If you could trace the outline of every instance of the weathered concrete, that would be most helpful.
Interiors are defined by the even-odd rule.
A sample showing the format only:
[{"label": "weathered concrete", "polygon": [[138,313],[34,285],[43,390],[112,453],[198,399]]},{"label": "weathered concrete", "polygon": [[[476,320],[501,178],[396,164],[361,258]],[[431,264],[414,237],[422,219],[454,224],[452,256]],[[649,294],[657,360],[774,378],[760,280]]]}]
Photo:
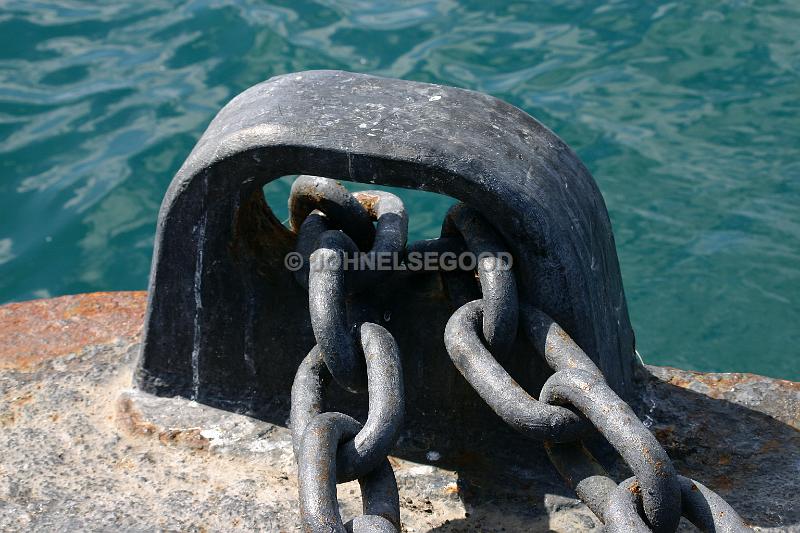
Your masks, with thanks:
[{"label": "weathered concrete", "polygon": [[[237,414],[180,399],[159,398],[126,389],[130,387],[144,309],[144,293],[103,293],[0,306],[0,530],[186,530],[190,531],[231,530],[297,531],[295,468],[288,430],[277,406],[260,406]],[[800,531],[800,384],[745,374],[703,374],[649,366],[640,378],[643,402],[634,406],[667,450],[679,472],[697,479],[722,495],[757,529]],[[391,460],[400,486],[403,520],[406,531],[587,531],[600,527],[597,519],[578,502],[555,473],[538,444],[525,441],[511,433],[461,435],[458,427],[448,428],[460,444],[447,453],[430,448],[428,436],[405,432]],[[344,515],[359,513],[358,485],[352,483],[339,486]],[[610,468],[622,480],[626,472],[612,460]]]}]

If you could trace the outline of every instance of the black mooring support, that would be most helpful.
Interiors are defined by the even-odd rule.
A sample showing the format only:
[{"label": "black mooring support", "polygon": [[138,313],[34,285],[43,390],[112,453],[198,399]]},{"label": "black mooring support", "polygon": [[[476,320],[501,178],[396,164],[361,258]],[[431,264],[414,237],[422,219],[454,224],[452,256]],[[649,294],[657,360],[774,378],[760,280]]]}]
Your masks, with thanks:
[{"label": "black mooring support", "polygon": [[[488,95],[450,87],[336,71],[309,71],[275,77],[244,91],[220,111],[172,181],[159,213],[141,358],[136,377],[138,387],[162,395],[179,394],[217,405],[247,399],[286,401],[297,366],[315,343],[308,317],[308,295],[283,265],[284,255],[294,249],[295,235],[276,219],[263,198],[262,186],[284,175],[307,174],[435,192],[453,197],[479,210],[504,237],[513,254],[521,301],[536,305],[557,320],[601,368],[612,387],[624,395],[630,391],[635,360],[634,345],[609,218],[597,184],[572,150],[553,133],[521,110]],[[500,422],[455,370],[443,346],[443,329],[453,310],[437,272],[393,278],[368,294],[401,348],[406,386],[408,420],[476,418]],[[535,395],[550,372],[521,334],[506,362],[513,376]]]}]

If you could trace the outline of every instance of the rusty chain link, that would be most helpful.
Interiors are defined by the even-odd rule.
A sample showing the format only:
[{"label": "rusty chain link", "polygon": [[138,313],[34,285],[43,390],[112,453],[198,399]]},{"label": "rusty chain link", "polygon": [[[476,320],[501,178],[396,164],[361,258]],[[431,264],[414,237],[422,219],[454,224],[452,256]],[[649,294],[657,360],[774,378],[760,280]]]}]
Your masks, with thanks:
[{"label": "rusty chain link", "polygon": [[625,462],[633,471],[642,488],[642,496],[644,512],[653,530],[657,532],[674,531],[677,527],[680,516],[680,490],[675,471],[665,451],[655,438],[636,416],[628,405],[616,395],[602,378],[582,370],[572,369],[561,369],[548,379],[539,395],[543,402],[569,404],[578,408],[620,454]]},{"label": "rusty chain link", "polygon": [[[680,487],[682,515],[703,531],[716,532],[740,532],[751,531],[729,504],[718,495],[698,482],[682,476],[677,476]],[[606,533],[646,533],[650,530],[640,515],[637,509],[642,497],[643,488],[636,477],[631,477],[621,483],[611,494],[605,513]]]},{"label": "rusty chain link", "polygon": [[[383,327],[370,323],[363,323],[359,329],[361,344],[367,363],[369,403],[367,421],[356,437],[340,445],[337,454],[337,478],[342,482],[353,480],[366,474],[385,458],[397,438],[403,420],[404,408],[403,385],[399,351],[390,333]],[[292,389],[292,401],[290,417],[295,453],[297,455],[301,438],[310,420],[322,412],[324,386],[330,375],[317,345],[300,364]]]},{"label": "rusty chain link", "polygon": [[[292,389],[291,423],[294,452],[298,462],[301,518],[305,531],[400,531],[397,485],[387,457],[399,434],[405,408],[400,354],[392,335],[381,326],[364,320],[353,321],[348,305],[349,298],[379,281],[387,272],[371,267],[347,270],[343,262],[359,254],[372,266],[377,255],[389,253],[405,259],[411,251],[449,252],[466,250],[478,257],[476,271],[481,297],[474,300],[475,282],[470,276],[444,273],[443,279],[452,300],[460,306],[449,319],[444,332],[445,346],[456,368],[479,395],[507,424],[528,438],[542,441],[555,468],[610,531],[675,531],[682,515],[705,531],[750,531],[726,501],[699,483],[678,475],[662,446],[631,409],[609,386],[598,367],[553,319],[533,306],[520,304],[513,270],[500,257],[508,252],[500,237],[476,210],[459,203],[447,212],[440,238],[406,244],[408,218],[398,197],[378,190],[350,193],[336,181],[303,175],[294,182],[290,199],[291,223],[298,235],[297,250],[305,260],[295,277],[308,290],[311,322],[317,343],[300,365]],[[518,326],[554,373],[548,378],[536,400],[503,369],[502,359],[516,339]],[[350,392],[369,392],[368,416],[364,425],[342,413],[322,411],[324,386],[332,379]],[[617,484],[582,443],[596,429],[620,455],[635,476]],[[335,484],[356,479],[361,484],[364,514],[344,525],[339,515]]]},{"label": "rusty chain link", "polygon": [[312,212],[319,211],[353,240],[360,249],[370,249],[375,237],[375,229],[372,223],[369,212],[361,205],[357,199],[338,182],[326,178],[311,176],[299,176],[292,185],[289,200],[290,224],[296,232],[300,231],[301,226]]},{"label": "rusty chain link", "polygon": [[[456,367],[484,400],[506,423],[527,437],[544,441],[551,460],[591,510],[615,531],[675,531],[682,513],[699,526],[711,531],[740,531],[748,529],[732,508],[711,491],[694,483],[691,495],[682,497],[687,485],[676,473],[665,451],[628,405],[609,387],[599,369],[559,325],[544,313],[530,306],[520,309],[523,328],[531,342],[555,373],[544,384],[538,402],[513,380],[491,353],[490,327],[499,310],[519,306],[511,272],[505,277],[490,277],[479,267],[478,272],[483,298],[463,304],[449,319],[445,332],[445,345]],[[452,234],[449,224],[458,228],[472,253],[502,251],[501,241],[489,224],[474,211],[464,206],[457,206],[448,215],[443,234]],[[589,430],[587,419],[620,454],[636,476],[618,486],[578,440]],[[633,484],[638,488],[635,498],[623,497]],[[714,517],[709,509],[722,511],[726,518]],[[582,413],[582,417],[567,407],[575,408]],[[643,509],[644,517],[639,516],[638,505]]]},{"label": "rusty chain link", "polygon": [[[310,532],[396,532],[400,530],[399,499],[395,478],[387,457],[399,434],[404,414],[404,392],[399,350],[392,335],[383,327],[367,321],[351,322],[347,297],[377,281],[381,273],[376,270],[353,272],[361,277],[346,276],[345,261],[367,246],[369,254],[403,252],[407,233],[407,219],[401,201],[392,194],[372,191],[352,195],[336,181],[302,175],[295,181],[290,198],[291,223],[298,233],[297,251],[305,258],[304,267],[295,276],[308,289],[310,319],[317,343],[299,366],[292,388],[290,421],[294,451],[298,465],[300,512],[303,528]],[[368,419],[364,425],[343,413],[322,411],[324,386],[331,378],[350,392],[369,392]],[[358,479],[362,491],[363,515],[345,524],[341,520],[335,484]],[[377,218],[377,232],[372,220]]]},{"label": "rusty chain link", "polygon": [[450,237],[457,235],[464,239],[467,249],[480,258],[477,265],[477,269],[482,293],[482,333],[490,351],[502,355],[508,351],[517,334],[518,316],[519,309],[516,282],[510,265],[500,265],[496,263],[501,260],[497,254],[506,250],[498,237],[483,221],[477,212],[463,204],[456,204],[447,213],[442,229],[442,237]]},{"label": "rusty chain link", "polygon": [[[345,525],[341,520],[336,493],[336,455],[341,443],[355,437],[361,428],[361,424],[353,418],[339,412],[326,412],[314,416],[305,427],[297,456],[301,518],[306,531],[318,533],[353,531],[373,531],[369,525],[378,525],[379,530],[395,533],[399,528],[399,498],[396,483],[388,460],[384,457],[376,469],[359,479],[362,495],[364,515]],[[362,524],[360,519],[366,519]]]}]

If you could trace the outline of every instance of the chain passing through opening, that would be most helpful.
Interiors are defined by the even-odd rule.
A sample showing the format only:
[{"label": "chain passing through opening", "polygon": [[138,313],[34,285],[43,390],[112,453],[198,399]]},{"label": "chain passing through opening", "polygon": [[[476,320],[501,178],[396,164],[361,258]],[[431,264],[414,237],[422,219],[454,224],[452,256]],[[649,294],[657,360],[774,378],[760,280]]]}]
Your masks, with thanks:
[{"label": "chain passing through opening", "polygon": [[[459,203],[449,210],[442,227],[442,238],[406,245],[408,218],[399,197],[382,191],[348,192],[340,183],[325,178],[300,176],[293,185],[289,204],[291,225],[297,233],[297,251],[305,260],[295,279],[308,290],[310,317],[316,343],[300,365],[292,388],[291,425],[294,451],[298,464],[301,521],[305,531],[400,531],[398,487],[387,458],[399,435],[405,411],[401,355],[390,331],[352,311],[353,301],[391,272],[374,268],[345,270],[346,257],[363,251],[369,265],[380,254],[393,255],[400,264],[410,251],[468,251],[479,257],[476,269],[481,298],[473,299],[475,279],[445,272],[441,273],[453,302],[459,306],[447,323],[444,333],[445,346],[455,367],[496,414],[525,437],[541,441],[555,467],[582,500],[611,531],[675,531],[682,515],[705,531],[750,531],[743,521],[725,501],[703,485],[676,473],[666,452],[626,402],[613,391],[594,362],[550,316],[532,306],[520,304],[513,268],[496,268],[509,253],[499,234],[475,209]],[[504,357],[521,329],[535,352],[553,371],[536,399],[519,385],[503,367]],[[352,393],[369,392],[368,414],[364,425],[344,413],[323,411],[325,386],[332,381]],[[605,437],[635,475],[617,484],[594,458],[582,441],[594,431]],[[356,479],[362,488],[363,515],[343,524],[336,498],[336,484]]]}]

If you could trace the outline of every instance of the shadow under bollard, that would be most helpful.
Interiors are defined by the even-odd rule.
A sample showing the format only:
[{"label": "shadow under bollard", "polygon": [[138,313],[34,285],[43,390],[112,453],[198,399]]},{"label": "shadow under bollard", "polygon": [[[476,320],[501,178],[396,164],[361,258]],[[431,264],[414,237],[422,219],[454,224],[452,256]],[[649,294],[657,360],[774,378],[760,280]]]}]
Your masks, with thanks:
[{"label": "shadow under bollard", "polygon": [[666,449],[680,473],[701,482],[722,496],[753,526],[766,527],[800,526],[800,384],[756,375],[731,373],[707,374],[664,367],[646,367],[650,374],[643,377],[644,384],[642,400],[636,409]]},{"label": "shadow under bollard", "polygon": [[[647,366],[639,375],[640,395],[632,406],[665,448],[679,473],[701,482],[727,500],[750,525],[783,531],[800,527],[800,422],[800,384],[749,374],[706,374],[665,367]],[[472,464],[454,461],[440,465],[458,470],[460,496],[469,515],[429,530],[438,532],[483,531],[565,531],[598,528],[602,523],[588,511],[578,513],[572,500],[575,496],[549,464],[539,443],[527,442],[527,453],[520,445],[518,436],[493,435],[484,442],[506,441],[504,449],[494,449],[494,458],[480,445],[473,445]],[[590,445],[615,479],[622,480],[632,474],[605,442],[594,441]],[[692,525],[683,519],[681,530],[694,530]],[[559,517],[562,508],[573,511]]]},{"label": "shadow under bollard", "polygon": [[[749,374],[692,372],[666,367],[649,366],[640,368],[637,389],[629,403],[666,450],[678,473],[698,481],[719,494],[751,525],[781,531],[800,527],[800,507],[797,503],[800,492],[800,384]],[[467,531],[586,531],[600,528],[603,524],[576,497],[551,464],[541,443],[527,439],[492,417],[473,419],[438,418],[435,425],[407,424],[391,456],[400,492],[402,515],[416,531],[456,532]],[[289,405],[284,401],[267,402],[255,397],[251,403],[216,404],[217,409],[242,413],[277,427],[286,426]],[[614,478],[620,482],[633,474],[603,438],[596,435],[586,444]],[[351,488],[339,488],[352,494],[341,500],[343,514],[349,516],[361,513]],[[366,397],[357,405],[339,406],[360,420],[366,419]],[[162,402],[186,401],[150,398],[157,402],[145,412],[168,411]],[[183,415],[178,418],[192,427],[198,424]],[[680,530],[695,530],[685,519]],[[278,438],[273,431],[266,439]]]},{"label": "shadow under bollard", "polygon": [[[797,503],[800,492],[800,423],[800,384],[749,374],[692,372],[666,367],[647,366],[639,370],[637,394],[631,399],[631,406],[663,445],[679,473],[700,482],[723,497],[751,525],[780,531],[800,526],[800,507]],[[404,517],[413,517],[414,531],[458,532],[465,531],[584,531],[602,527],[601,521],[579,502],[551,464],[540,442],[528,440],[498,420],[496,425],[486,421],[440,420],[436,426],[407,426],[392,453]],[[270,404],[256,401],[251,405],[216,405],[220,409],[240,412],[277,426],[285,426],[289,407],[282,402]],[[632,474],[613,449],[597,435],[586,443],[615,480],[624,480]],[[342,500],[342,514],[359,514],[357,503]],[[362,420],[366,419],[366,402],[351,414]],[[419,528],[427,513],[432,526]],[[684,519],[681,530],[695,530]]]}]

